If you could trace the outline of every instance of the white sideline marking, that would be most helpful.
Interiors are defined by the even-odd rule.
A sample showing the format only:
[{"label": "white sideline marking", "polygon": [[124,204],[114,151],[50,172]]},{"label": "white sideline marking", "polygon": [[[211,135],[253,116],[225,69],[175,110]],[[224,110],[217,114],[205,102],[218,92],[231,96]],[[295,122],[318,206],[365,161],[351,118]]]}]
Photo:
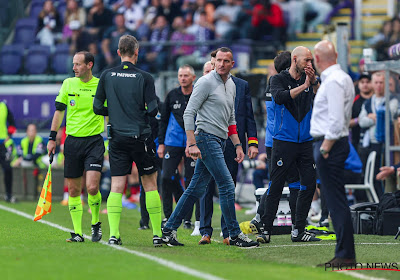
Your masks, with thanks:
[{"label": "white sideline marking", "polygon": [[[210,280],[222,280],[224,279],[207,273],[196,270],[170,261],[141,252],[133,250],[121,246],[109,245],[106,241],[101,241],[97,242],[110,247],[114,249],[126,252],[150,260],[174,270],[196,277],[203,279]],[[34,216],[28,214],[18,210],[1,205],[0,204],[0,209],[13,213],[31,220],[33,221]],[[73,232],[73,230],[67,228],[51,222],[43,220],[36,221],[42,223],[66,232]],[[91,236],[84,235],[84,238],[91,240]]]},{"label": "white sideline marking", "polygon": [[385,278],[380,278],[367,276],[363,274],[357,272],[351,271],[337,271],[339,272],[356,278],[364,280],[388,280]]}]

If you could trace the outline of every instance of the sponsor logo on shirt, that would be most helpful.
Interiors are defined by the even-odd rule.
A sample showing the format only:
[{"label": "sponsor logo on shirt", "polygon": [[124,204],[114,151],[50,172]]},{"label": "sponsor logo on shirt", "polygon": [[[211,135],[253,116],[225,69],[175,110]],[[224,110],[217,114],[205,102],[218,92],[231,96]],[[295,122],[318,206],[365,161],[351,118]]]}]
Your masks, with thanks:
[{"label": "sponsor logo on shirt", "polygon": [[97,167],[101,168],[102,166],[99,164],[92,164],[94,163],[90,164],[90,167]]},{"label": "sponsor logo on shirt", "polygon": [[111,72],[111,77],[118,76],[116,77],[131,78],[136,78],[136,75],[138,74],[130,73],[123,73]]}]

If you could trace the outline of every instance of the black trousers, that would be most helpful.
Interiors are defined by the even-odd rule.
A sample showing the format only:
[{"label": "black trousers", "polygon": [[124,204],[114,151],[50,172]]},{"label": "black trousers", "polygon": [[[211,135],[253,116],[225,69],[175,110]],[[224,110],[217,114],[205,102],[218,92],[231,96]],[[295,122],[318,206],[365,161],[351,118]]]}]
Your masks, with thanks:
[{"label": "black trousers", "polygon": [[303,232],[306,225],[306,221],[311,204],[312,198],[314,194],[316,185],[316,175],[311,141],[302,143],[296,143],[278,140],[274,140],[273,143],[271,159],[271,184],[268,190],[263,213],[261,220],[264,224],[264,229],[271,232],[273,224],[278,208],[279,202],[284,186],[285,181],[290,171],[297,169],[300,176],[300,190],[297,198],[295,220],[295,227],[299,232]]},{"label": "black trousers", "polygon": [[4,143],[0,143],[0,163],[2,167],[4,175],[4,179],[5,191],[7,198],[7,199],[11,199],[12,193],[12,169],[10,165],[10,162],[7,157],[7,150],[4,145]]},{"label": "black trousers", "polygon": [[[289,185],[289,189],[290,193],[289,198],[289,205],[291,213],[291,219],[293,222],[295,225],[296,210],[299,188],[295,187],[290,187],[296,185],[293,183],[299,182],[299,174],[297,168],[293,167],[291,167],[288,171],[287,179],[286,180]],[[257,214],[259,214],[261,218],[262,217],[266,208],[265,206],[267,197],[268,191],[264,193],[260,199],[259,206],[257,210]],[[272,164],[271,166],[272,147],[266,147],[267,161],[267,162],[269,174],[270,176],[271,172]],[[270,183],[271,185],[271,180]]]},{"label": "black trousers", "polygon": [[[165,155],[162,162],[162,195],[164,216],[168,219],[172,215],[173,202],[172,195],[174,195],[176,203],[177,202],[189,184],[194,172],[195,162],[193,159],[186,157],[185,152],[185,147],[181,147],[165,146]],[[185,185],[183,189],[180,183],[180,176],[177,170],[178,166],[182,159],[184,157],[184,181]],[[198,200],[196,203],[196,213],[195,211],[196,220],[199,220],[200,216],[200,208]],[[186,214],[184,221],[191,221],[193,211],[193,209]]]},{"label": "black trousers", "polygon": [[340,258],[355,259],[355,253],[353,232],[353,228],[347,199],[344,186],[344,165],[349,153],[349,145],[347,137],[344,137],[336,141],[331,150],[327,159],[323,158],[319,150],[323,140],[314,142],[313,146],[314,152],[314,157],[320,178],[321,182],[321,191],[325,199],[332,221],[336,233],[337,243],[335,253],[335,257]]}]

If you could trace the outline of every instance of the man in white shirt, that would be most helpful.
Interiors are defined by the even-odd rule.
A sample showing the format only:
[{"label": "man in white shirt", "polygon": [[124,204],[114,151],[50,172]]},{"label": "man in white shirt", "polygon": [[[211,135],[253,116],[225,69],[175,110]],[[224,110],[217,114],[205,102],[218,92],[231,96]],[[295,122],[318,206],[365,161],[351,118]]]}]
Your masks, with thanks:
[{"label": "man in white shirt", "polygon": [[321,74],[321,85],[318,90],[315,98],[311,120],[311,126],[310,133],[314,138],[313,148],[317,172],[321,181],[321,190],[326,201],[336,233],[337,238],[337,242],[334,259],[320,266],[335,265],[339,265],[350,266],[356,264],[355,255],[353,231],[351,218],[344,187],[344,165],[349,153],[349,144],[348,140],[349,130],[349,124],[351,117],[352,103],[355,95],[353,83],[349,75],[344,72],[336,62],[337,56],[334,46],[331,42],[325,40],[316,44],[314,49],[315,65],[317,69]]}]

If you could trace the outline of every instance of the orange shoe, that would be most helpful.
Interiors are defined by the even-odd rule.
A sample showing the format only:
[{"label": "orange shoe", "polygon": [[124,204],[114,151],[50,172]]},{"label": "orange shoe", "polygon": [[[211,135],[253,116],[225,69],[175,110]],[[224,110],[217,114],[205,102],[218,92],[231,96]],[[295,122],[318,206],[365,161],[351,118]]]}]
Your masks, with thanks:
[{"label": "orange shoe", "polygon": [[223,240],[223,244],[228,245],[229,247],[230,244],[229,237],[228,237]]},{"label": "orange shoe", "polygon": [[199,242],[199,245],[203,245],[210,244],[211,242],[211,237],[207,234],[205,234],[205,236],[204,234]]}]

